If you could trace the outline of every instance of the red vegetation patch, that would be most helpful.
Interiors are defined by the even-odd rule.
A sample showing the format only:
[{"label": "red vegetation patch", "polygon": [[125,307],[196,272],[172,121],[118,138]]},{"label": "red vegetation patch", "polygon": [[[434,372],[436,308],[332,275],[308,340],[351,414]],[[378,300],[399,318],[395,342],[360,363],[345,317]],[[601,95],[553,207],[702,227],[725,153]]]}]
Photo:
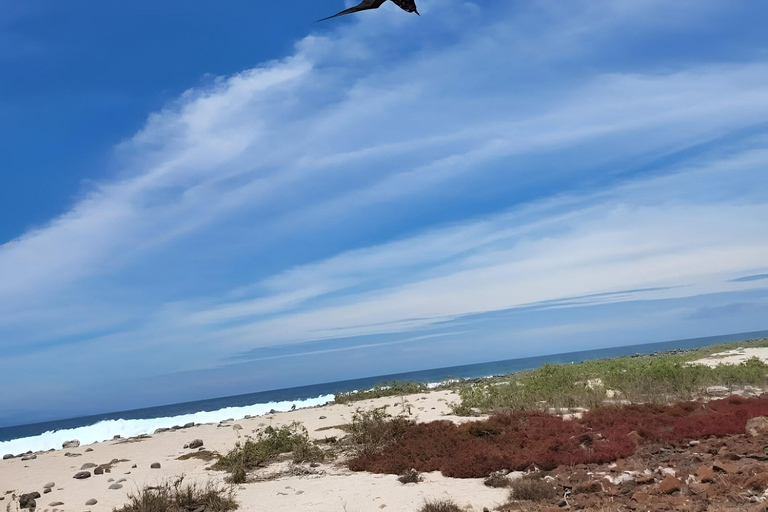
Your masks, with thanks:
[{"label": "red vegetation patch", "polygon": [[614,408],[601,408],[587,413],[579,420],[565,421],[561,417],[539,412],[522,412],[496,415],[486,420],[457,425],[446,420],[414,425],[396,441],[381,450],[356,457],[349,461],[350,470],[400,474],[412,468],[420,472],[441,471],[445,476],[463,478],[485,477],[493,472],[507,469],[524,470],[534,465],[546,471],[561,465],[568,465],[611,462],[635,453],[636,443],[626,434],[637,432],[641,443],[689,440],[744,433],[747,420],[759,416],[768,416],[768,399],[730,398],[707,403],[685,402],[671,406],[651,405],[632,405]]}]

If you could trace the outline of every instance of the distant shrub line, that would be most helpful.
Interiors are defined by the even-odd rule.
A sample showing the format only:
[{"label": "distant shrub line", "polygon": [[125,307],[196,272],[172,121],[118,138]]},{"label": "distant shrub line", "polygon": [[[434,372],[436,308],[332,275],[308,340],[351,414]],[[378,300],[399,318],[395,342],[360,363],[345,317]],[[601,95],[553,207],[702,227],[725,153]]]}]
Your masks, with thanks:
[{"label": "distant shrub line", "polygon": [[401,396],[426,392],[430,390],[425,383],[406,381],[401,382],[395,381],[391,382],[378,384],[371,389],[344,393],[339,393],[335,395],[334,401],[339,404],[344,404],[358,401],[384,397]]},{"label": "distant shrub line", "polygon": [[638,444],[698,439],[744,432],[747,419],[768,414],[768,399],[731,397],[706,403],[685,402],[670,406],[651,404],[606,407],[588,412],[580,419],[565,420],[558,416],[536,411],[523,411],[495,415],[487,420],[470,422],[458,425],[446,420],[413,425],[390,444],[376,451],[364,452],[348,461],[351,470],[379,473],[401,474],[411,469],[421,472],[441,471],[446,477],[479,478],[500,470],[525,470],[533,466],[548,471],[558,466],[590,463],[607,463],[633,454]]}]

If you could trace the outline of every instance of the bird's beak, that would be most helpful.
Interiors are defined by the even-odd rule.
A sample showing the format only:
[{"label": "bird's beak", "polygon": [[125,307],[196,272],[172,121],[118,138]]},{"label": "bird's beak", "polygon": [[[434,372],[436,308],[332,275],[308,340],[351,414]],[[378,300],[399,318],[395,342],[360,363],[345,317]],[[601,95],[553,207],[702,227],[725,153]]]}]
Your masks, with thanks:
[{"label": "bird's beak", "polygon": [[416,14],[420,16],[419,12],[415,9],[414,10],[414,11]]}]

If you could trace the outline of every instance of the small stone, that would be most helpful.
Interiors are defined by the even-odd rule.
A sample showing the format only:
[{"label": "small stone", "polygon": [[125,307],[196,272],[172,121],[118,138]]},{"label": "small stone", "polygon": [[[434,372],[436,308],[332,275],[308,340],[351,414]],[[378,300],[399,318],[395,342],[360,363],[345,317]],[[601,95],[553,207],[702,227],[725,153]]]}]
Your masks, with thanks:
[{"label": "small stone", "polygon": [[590,481],[578,484],[577,484],[573,491],[576,493],[595,493],[600,492],[604,489],[599,481]]},{"label": "small stone", "polygon": [[243,427],[239,424],[234,424],[232,428],[237,431],[238,430],[243,430]]},{"label": "small stone", "polygon": [[109,487],[110,490],[117,490],[122,488],[123,487],[121,484],[113,483],[115,484],[111,484]]},{"label": "small stone", "polygon": [[36,509],[36,499],[41,497],[40,492],[32,492],[34,493],[29,493],[19,496],[19,508],[24,509]]},{"label": "small stone", "polygon": [[320,416],[319,419],[322,420],[327,419],[327,417],[325,416]]},{"label": "small stone", "polygon": [[161,468],[161,464],[158,462],[154,462],[156,463],[152,463],[150,466],[151,469],[159,469]]},{"label": "small stone", "polygon": [[52,489],[50,488],[44,488],[43,494],[46,494],[52,492]]},{"label": "small stone", "polygon": [[83,470],[89,469],[97,467],[97,464],[91,463],[86,463],[82,465],[80,469]]},{"label": "small stone", "polygon": [[128,481],[124,478],[118,479],[116,483],[122,483]]},{"label": "small stone", "polygon": [[713,463],[713,470],[723,472],[729,474],[733,474],[738,473],[738,467],[734,464],[726,462],[721,461]]},{"label": "small stone", "polygon": [[638,503],[646,503],[650,501],[650,497],[647,493],[643,492],[636,492],[632,495],[631,499],[637,502]]},{"label": "small stone", "polygon": [[659,491],[663,494],[670,494],[674,492],[679,491],[681,487],[681,482],[675,477],[671,475],[667,475],[659,484]]},{"label": "small stone", "polygon": [[98,502],[96,499],[92,498],[88,500],[85,503],[86,506],[91,506],[97,504]]},{"label": "small stone", "polygon": [[63,505],[64,505],[64,503],[59,501],[57,501],[49,504],[50,507],[57,507]]},{"label": "small stone", "polygon": [[653,483],[655,480],[653,476],[651,475],[641,475],[635,479],[635,482],[639,485],[645,485]]},{"label": "small stone", "polygon": [[51,488],[55,487],[55,483],[53,482],[48,482],[42,487],[45,488]]},{"label": "small stone", "polygon": [[99,475],[104,474],[105,471],[103,467],[96,467],[93,472],[95,476],[96,475]]},{"label": "small stone", "polygon": [[189,422],[182,427],[185,428],[191,428],[195,426],[195,423],[193,422]]},{"label": "small stone", "polygon": [[93,449],[89,447],[90,448],[86,448],[85,451],[86,452],[91,452],[95,451]]},{"label": "small stone", "polygon": [[81,445],[80,444],[79,440],[69,440],[71,441],[67,441],[62,444],[62,448],[65,449],[77,448]]},{"label": "small stone", "polygon": [[81,471],[77,473],[76,473],[73,478],[76,479],[86,479],[91,477],[91,473],[88,471]]},{"label": "small stone", "polygon": [[79,457],[83,454],[78,453],[66,452],[64,455],[67,457]]},{"label": "small stone", "polygon": [[3,456],[3,460],[7,460],[12,459],[15,457],[13,454],[7,454]]},{"label": "small stone", "polygon": [[114,482],[114,479],[112,478],[110,478],[106,481],[109,482]]},{"label": "small stone", "polygon": [[706,483],[714,481],[715,476],[715,472],[710,468],[706,466],[701,466],[696,472],[696,476],[702,483]]},{"label": "small stone", "polygon": [[23,461],[34,460],[38,457],[37,456],[33,454],[29,455],[26,455],[22,456],[21,460]]},{"label": "small stone", "polygon": [[189,443],[189,449],[196,449],[203,446],[204,444],[203,440],[199,439],[195,439]]}]

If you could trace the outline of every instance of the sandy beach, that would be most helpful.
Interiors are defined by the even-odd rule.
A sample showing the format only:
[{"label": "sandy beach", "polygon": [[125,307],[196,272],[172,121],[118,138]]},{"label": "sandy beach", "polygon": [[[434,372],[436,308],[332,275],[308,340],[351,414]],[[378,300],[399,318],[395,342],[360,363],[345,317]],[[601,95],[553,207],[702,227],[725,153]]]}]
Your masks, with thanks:
[{"label": "sandy beach", "polygon": [[[403,411],[403,401],[396,396],[341,405],[335,404],[232,421],[158,433],[141,440],[115,440],[36,454],[36,459],[23,461],[19,458],[0,461],[0,495],[5,496],[0,506],[16,512],[11,496],[38,491],[43,496],[36,501],[40,510],[107,512],[124,504],[128,494],[146,486],[150,486],[184,476],[186,481],[206,482],[210,480],[222,483],[225,473],[206,469],[212,463],[197,459],[177,460],[180,456],[196,451],[182,448],[196,438],[204,441],[204,449],[225,453],[235,445],[237,438],[267,425],[280,426],[296,421],[303,423],[313,439],[344,435],[343,431],[331,427],[349,422],[354,410],[386,406],[392,415]],[[423,483],[402,485],[395,476],[352,472],[342,465],[332,462],[313,467],[301,465],[309,474],[297,476],[280,476],[273,479],[238,486],[237,497],[241,510],[252,511],[264,510],[277,511],[364,512],[386,510],[416,510],[426,499],[451,498],[469,510],[481,511],[503,502],[508,492],[484,486],[481,479],[450,479],[436,473],[425,474]],[[404,403],[411,408],[412,417],[420,421],[443,419],[460,422],[468,419],[450,415],[450,404],[459,398],[448,390],[407,396]],[[117,459],[110,472],[80,480],[72,478],[86,465],[107,463]],[[292,465],[286,462],[271,465],[265,472],[274,474]],[[43,494],[44,486],[52,481],[54,485],[50,493]],[[85,505],[91,499],[97,500],[96,505]],[[153,463],[160,463],[160,469],[151,469]],[[115,484],[121,485],[120,489],[109,489]]]}]

